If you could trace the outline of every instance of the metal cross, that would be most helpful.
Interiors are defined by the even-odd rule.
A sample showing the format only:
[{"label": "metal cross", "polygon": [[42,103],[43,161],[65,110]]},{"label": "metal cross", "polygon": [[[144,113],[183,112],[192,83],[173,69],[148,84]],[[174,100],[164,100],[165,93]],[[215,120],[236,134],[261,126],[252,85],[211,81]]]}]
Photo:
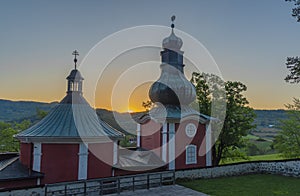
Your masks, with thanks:
[{"label": "metal cross", "polygon": [[73,51],[72,55],[76,56],[74,57],[75,69],[76,71],[77,63],[77,56],[79,56],[79,54],[77,50]]}]

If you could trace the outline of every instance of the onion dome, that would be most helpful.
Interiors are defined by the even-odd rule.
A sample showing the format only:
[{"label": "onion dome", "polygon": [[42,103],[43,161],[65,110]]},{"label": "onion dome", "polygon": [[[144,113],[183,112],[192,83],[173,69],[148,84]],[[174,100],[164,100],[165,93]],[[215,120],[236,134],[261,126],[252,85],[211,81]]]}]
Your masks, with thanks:
[{"label": "onion dome", "polygon": [[[183,44],[183,43],[182,39],[176,36],[174,32],[174,27],[175,27],[174,23],[172,23],[171,26],[172,30],[170,36],[167,37],[163,40],[162,45],[163,48],[166,49],[179,51]],[[174,22],[175,18],[175,16],[172,16],[171,20],[173,21],[171,22]]]},{"label": "onion dome", "polygon": [[[110,139],[116,139],[124,137],[120,132],[111,127],[100,119],[98,117],[95,111],[88,103],[82,95],[82,84],[83,78],[80,73],[76,68],[76,64],[77,60],[75,55],[74,61],[75,63],[75,69],[73,69],[67,78],[68,81],[67,94],[57,106],[50,111],[48,115],[35,125],[20,133],[16,137],[22,141],[39,141],[56,142],[60,141],[69,142],[77,142],[82,140],[89,141],[107,141]],[[77,50],[76,55],[78,55]]]},{"label": "onion dome", "polygon": [[162,67],[162,72],[160,78],[155,82],[154,82],[149,91],[149,96],[152,102],[158,102],[164,105],[187,105],[194,101],[196,97],[196,93],[195,88],[192,83],[185,78],[184,74],[175,68],[174,69],[171,65],[165,64],[164,64],[160,67]]},{"label": "onion dome", "polygon": [[[196,97],[196,93],[194,85],[189,81],[188,81],[184,75],[183,52],[179,51],[183,43],[181,39],[175,36],[174,31],[173,33],[174,24],[172,24],[172,32],[170,36],[163,40],[163,51],[161,51],[161,62],[162,60],[161,69],[161,75],[159,79],[155,82],[154,82],[149,91],[149,96],[152,102],[158,102],[164,105],[187,105],[194,101]],[[175,16],[172,17],[172,23],[175,19]],[[173,50],[169,50],[170,46]]]}]

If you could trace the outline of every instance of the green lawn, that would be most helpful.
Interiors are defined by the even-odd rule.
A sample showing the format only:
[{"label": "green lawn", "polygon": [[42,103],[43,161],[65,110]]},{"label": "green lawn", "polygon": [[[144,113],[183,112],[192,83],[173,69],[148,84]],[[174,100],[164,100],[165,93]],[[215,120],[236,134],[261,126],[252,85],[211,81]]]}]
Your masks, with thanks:
[{"label": "green lawn", "polygon": [[279,155],[281,154],[269,154],[267,155],[263,155],[249,156],[249,160],[241,159],[231,160],[221,161],[220,165],[226,164],[235,163],[246,162],[253,161],[257,161],[274,160],[282,160],[286,158],[283,157]]},{"label": "green lawn", "polygon": [[213,179],[203,179],[187,181],[179,181],[178,184],[182,185],[200,192],[211,195],[226,196],[226,195],[231,196],[238,195],[236,196],[253,195],[260,195],[264,196],[275,195],[300,195],[300,178],[287,177],[275,175],[268,175],[258,174],[256,175],[249,175],[234,177],[219,178]]}]

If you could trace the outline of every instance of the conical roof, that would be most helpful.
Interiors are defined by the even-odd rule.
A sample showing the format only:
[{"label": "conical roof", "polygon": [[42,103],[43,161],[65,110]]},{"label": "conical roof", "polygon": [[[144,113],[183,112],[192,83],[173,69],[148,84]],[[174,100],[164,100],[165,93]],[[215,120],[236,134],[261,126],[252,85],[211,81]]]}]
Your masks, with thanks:
[{"label": "conical roof", "polygon": [[[98,117],[95,110],[89,105],[82,95],[82,93],[77,91],[68,91],[67,94],[57,106],[50,111],[48,115],[39,122],[33,126],[15,136],[20,140],[33,141],[54,141],[52,142],[63,141],[70,142],[83,140],[94,141],[101,141],[99,140],[107,141],[113,138],[113,139],[122,138],[123,134],[113,128],[100,119]],[[78,70],[76,70],[77,74],[81,76]]]}]

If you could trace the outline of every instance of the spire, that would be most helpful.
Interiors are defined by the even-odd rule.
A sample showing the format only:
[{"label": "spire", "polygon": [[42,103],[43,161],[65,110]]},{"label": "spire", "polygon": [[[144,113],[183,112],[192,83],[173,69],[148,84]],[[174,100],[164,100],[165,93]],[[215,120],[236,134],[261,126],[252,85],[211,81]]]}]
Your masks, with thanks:
[{"label": "spire", "polygon": [[171,23],[172,33],[174,28],[175,27],[174,22],[176,18],[176,16],[174,14],[171,18],[172,24]]},{"label": "spire", "polygon": [[70,94],[74,92],[79,92],[77,93],[82,94],[82,84],[83,78],[80,73],[77,69],[77,56],[79,56],[79,54],[77,50],[73,51],[72,55],[74,55],[75,70],[74,68],[66,79],[68,80],[68,84],[67,93]]},{"label": "spire", "polygon": [[183,44],[181,38],[177,37],[174,32],[174,27],[175,15],[170,18],[172,22],[171,26],[172,30],[171,35],[164,39],[162,44],[163,48],[163,51],[161,51],[161,76],[157,81],[153,83],[149,91],[149,96],[152,102],[158,102],[164,105],[169,105],[178,106],[182,104],[187,105],[194,101],[196,97],[195,87],[188,81],[184,75],[183,53],[184,52],[180,50]]},{"label": "spire", "polygon": [[174,14],[171,18],[172,23],[171,24],[171,34],[163,40],[163,41],[162,45],[164,49],[167,49],[175,51],[180,51],[181,46],[182,48],[183,43],[181,39],[182,38],[177,37],[174,32],[175,25],[174,24],[175,18],[176,18]]},{"label": "spire", "polygon": [[77,56],[79,56],[79,54],[77,50],[76,50],[74,51],[73,51],[72,55],[74,55],[75,71],[77,68]]}]

